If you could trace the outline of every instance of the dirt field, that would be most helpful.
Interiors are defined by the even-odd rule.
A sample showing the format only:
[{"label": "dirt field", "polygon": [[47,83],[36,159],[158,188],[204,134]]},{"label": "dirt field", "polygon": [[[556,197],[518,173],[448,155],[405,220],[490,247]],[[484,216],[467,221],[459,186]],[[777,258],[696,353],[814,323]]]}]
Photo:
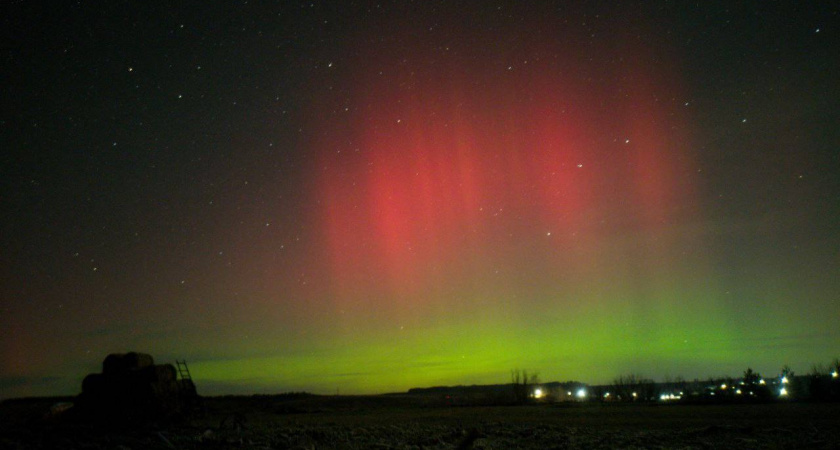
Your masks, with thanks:
[{"label": "dirt field", "polygon": [[615,405],[581,404],[479,407],[432,406],[420,399],[404,396],[348,397],[234,397],[205,399],[203,412],[180,423],[131,424],[108,428],[75,419],[66,413],[48,417],[55,400],[8,401],[0,404],[0,449],[213,449],[236,448],[265,449],[496,449],[519,448],[561,449],[608,448],[677,448],[681,449],[748,448],[840,448],[840,404],[787,403],[724,405]]}]

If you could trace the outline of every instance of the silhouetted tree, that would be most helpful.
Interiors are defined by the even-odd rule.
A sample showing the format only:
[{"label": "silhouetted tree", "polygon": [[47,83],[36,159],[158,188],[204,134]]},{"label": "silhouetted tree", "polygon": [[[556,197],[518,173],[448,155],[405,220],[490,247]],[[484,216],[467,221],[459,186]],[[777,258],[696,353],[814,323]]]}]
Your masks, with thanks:
[{"label": "silhouetted tree", "polygon": [[534,386],[536,386],[539,382],[538,374],[534,373],[529,375],[526,370],[515,369],[511,371],[511,382],[513,389],[514,401],[517,403],[524,403],[532,398]]},{"label": "silhouetted tree", "polygon": [[840,400],[840,358],[837,358],[827,365],[816,365],[812,366],[812,371],[809,377],[809,390],[812,397],[817,400],[831,400],[836,401]]},{"label": "silhouetted tree", "polygon": [[642,375],[630,374],[620,376],[615,379],[612,384],[614,392],[610,394],[616,396],[615,400],[627,402],[638,401],[649,401],[658,397],[656,384],[653,380],[645,378]]},{"label": "silhouetted tree", "polygon": [[786,364],[782,367],[781,372],[781,377],[784,378],[786,377],[791,382],[794,376],[794,372],[791,367],[787,364]]},{"label": "silhouetted tree", "polygon": [[766,399],[772,396],[771,395],[769,388],[759,373],[754,371],[749,367],[744,373],[742,381],[744,384],[741,395],[748,395],[747,400],[751,397],[762,399]]},{"label": "silhouetted tree", "polygon": [[760,374],[756,373],[749,367],[744,373],[743,380],[744,384],[749,387],[753,386],[758,385],[761,378]]},{"label": "silhouetted tree", "polygon": [[830,377],[829,380],[830,388],[829,395],[829,399],[836,401],[840,400],[840,358],[835,358],[831,364],[831,371],[828,376]]},{"label": "silhouetted tree", "polygon": [[800,399],[808,397],[808,385],[806,381],[803,377],[796,377],[794,370],[786,363],[781,369],[779,381],[780,383],[779,395],[789,399]]},{"label": "silhouetted tree", "polygon": [[680,393],[685,394],[688,386],[688,382],[681,376],[674,377],[666,376],[661,386],[663,394],[669,394],[680,395]]}]

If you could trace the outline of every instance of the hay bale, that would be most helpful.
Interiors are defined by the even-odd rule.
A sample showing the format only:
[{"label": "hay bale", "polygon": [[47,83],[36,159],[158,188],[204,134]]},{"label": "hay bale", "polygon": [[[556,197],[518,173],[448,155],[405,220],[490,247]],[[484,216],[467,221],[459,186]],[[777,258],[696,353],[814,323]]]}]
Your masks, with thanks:
[{"label": "hay bale", "polygon": [[112,354],[107,356],[103,362],[103,372],[99,374],[90,374],[82,382],[82,393],[78,398],[79,410],[92,417],[107,420],[130,420],[172,416],[180,413],[195,405],[197,398],[194,384],[189,380],[178,380],[176,367],[171,364],[155,365],[151,355],[132,352],[124,354]]},{"label": "hay bale", "polygon": [[152,356],[148,354],[133,352],[122,354],[109,354],[103,362],[103,374],[108,375],[121,375],[131,371],[155,365]]},{"label": "hay bale", "polygon": [[174,382],[176,378],[176,372],[174,366],[170,364],[164,364],[162,365],[158,365],[150,366],[135,370],[127,374],[128,377],[142,383],[165,383]]},{"label": "hay bale", "polygon": [[121,372],[123,367],[123,363],[122,361],[124,354],[110,354],[103,360],[102,371],[103,374],[117,374]]},{"label": "hay bale", "polygon": [[156,379],[160,382],[174,382],[176,379],[176,371],[175,367],[171,364],[165,364],[161,365],[157,365],[153,366],[155,370],[156,374]]},{"label": "hay bale", "polygon": [[82,392],[83,394],[95,396],[100,395],[106,390],[106,380],[102,374],[93,373],[88,375],[83,379],[82,388]]},{"label": "hay bale", "polygon": [[180,379],[182,380],[177,380],[178,388],[181,395],[187,398],[197,397],[197,390],[195,385],[191,379]]}]

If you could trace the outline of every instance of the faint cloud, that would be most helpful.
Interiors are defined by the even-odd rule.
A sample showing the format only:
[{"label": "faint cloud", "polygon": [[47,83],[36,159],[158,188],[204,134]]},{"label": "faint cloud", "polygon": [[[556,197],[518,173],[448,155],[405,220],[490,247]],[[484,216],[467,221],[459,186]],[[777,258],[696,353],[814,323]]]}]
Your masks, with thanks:
[{"label": "faint cloud", "polygon": [[51,376],[0,376],[0,399],[20,397],[39,396],[67,395],[74,391],[75,382],[65,377]]},{"label": "faint cloud", "polygon": [[49,376],[39,377],[17,376],[7,376],[5,377],[0,377],[0,389],[6,389],[29,385],[30,386],[41,386],[53,384],[64,379],[64,377]]},{"label": "faint cloud", "polygon": [[365,377],[372,376],[376,375],[372,372],[347,372],[349,373],[344,373],[330,374],[329,377],[334,378],[358,377]]}]

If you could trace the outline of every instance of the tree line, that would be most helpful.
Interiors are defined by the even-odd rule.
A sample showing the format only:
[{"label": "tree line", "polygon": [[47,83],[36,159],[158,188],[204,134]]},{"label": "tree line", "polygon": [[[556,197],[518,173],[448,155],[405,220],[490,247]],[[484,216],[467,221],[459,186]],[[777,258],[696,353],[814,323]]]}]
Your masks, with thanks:
[{"label": "tree line", "polygon": [[786,400],[825,401],[840,401],[840,357],[827,364],[813,364],[810,372],[804,375],[797,375],[789,365],[783,365],[778,373],[766,378],[749,367],[739,377],[723,376],[689,381],[681,377],[667,377],[662,383],[638,374],[627,374],[616,377],[610,384],[589,386],[576,382],[540,384],[538,373],[517,369],[511,371],[511,396],[515,403],[562,401],[639,402],[667,401],[672,402],[740,402]]}]

